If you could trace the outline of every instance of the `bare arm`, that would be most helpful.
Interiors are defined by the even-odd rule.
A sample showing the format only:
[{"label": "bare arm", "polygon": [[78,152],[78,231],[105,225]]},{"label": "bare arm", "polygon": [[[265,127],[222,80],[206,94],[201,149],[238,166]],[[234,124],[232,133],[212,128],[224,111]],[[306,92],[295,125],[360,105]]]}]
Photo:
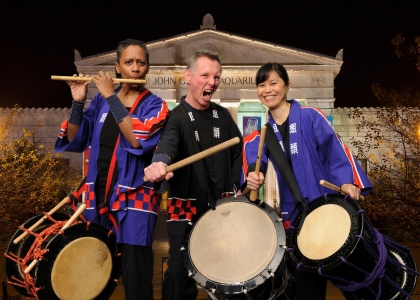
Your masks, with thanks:
[{"label": "bare arm", "polygon": [[122,133],[133,148],[139,148],[141,147],[141,143],[137,140],[133,134],[132,124],[132,120],[130,115],[126,117],[118,124],[118,125]]}]

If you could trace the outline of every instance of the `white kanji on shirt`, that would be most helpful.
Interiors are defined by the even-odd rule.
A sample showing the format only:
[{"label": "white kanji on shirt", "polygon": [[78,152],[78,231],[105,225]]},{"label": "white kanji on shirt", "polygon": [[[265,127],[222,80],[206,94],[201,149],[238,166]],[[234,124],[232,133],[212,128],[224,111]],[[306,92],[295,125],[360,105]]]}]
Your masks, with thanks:
[{"label": "white kanji on shirt", "polygon": [[213,118],[218,118],[217,110],[213,110]]},{"label": "white kanji on shirt", "polygon": [[284,146],[282,141],[279,141],[281,147],[283,151],[284,153],[285,151]]},{"label": "white kanji on shirt", "polygon": [[278,132],[277,124],[273,124],[273,128],[274,132]]},{"label": "white kanji on shirt", "polygon": [[196,141],[200,141],[198,133],[198,131],[195,131],[195,133]]},{"label": "white kanji on shirt", "polygon": [[104,122],[107,116],[107,113],[103,113],[101,117],[99,122],[102,123]]},{"label": "white kanji on shirt", "polygon": [[298,154],[298,148],[297,143],[291,143],[290,146],[290,150],[291,154]]},{"label": "white kanji on shirt", "polygon": [[214,138],[220,138],[220,128],[214,127],[213,126]]},{"label": "white kanji on shirt", "polygon": [[296,127],[296,123],[292,123],[291,125],[290,123],[289,132],[290,133],[296,133],[297,131]]},{"label": "white kanji on shirt", "polygon": [[192,112],[189,112],[188,114],[190,117],[191,121],[195,121],[194,117],[193,116]]}]

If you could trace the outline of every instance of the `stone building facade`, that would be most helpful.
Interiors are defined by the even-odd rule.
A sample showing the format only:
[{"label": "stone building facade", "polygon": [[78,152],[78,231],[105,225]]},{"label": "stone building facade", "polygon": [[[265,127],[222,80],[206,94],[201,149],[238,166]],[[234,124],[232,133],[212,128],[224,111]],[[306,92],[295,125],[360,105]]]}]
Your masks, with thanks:
[{"label": "stone building facade", "polygon": [[[257,69],[266,62],[273,61],[283,64],[289,72],[291,87],[287,96],[297,100],[304,105],[314,106],[323,110],[344,142],[351,148],[350,138],[360,135],[356,130],[354,120],[347,118],[347,108],[334,108],[334,79],[339,74],[343,61],[343,51],[339,49],[336,58],[303,50],[257,40],[218,30],[211,15],[207,14],[199,30],[146,43],[149,50],[151,67],[147,79],[147,88],[167,101],[170,108],[174,107],[181,96],[186,94],[187,86],[183,77],[187,59],[199,48],[208,48],[218,52],[222,58],[223,70],[219,88],[213,97],[214,101],[228,108],[244,135],[249,124],[259,127],[266,122],[266,109],[260,102],[256,93],[255,76]],[[8,139],[16,138],[20,135],[22,127],[33,130],[36,143],[42,143],[48,146],[53,146],[60,129],[60,124],[69,116],[69,109],[53,109],[24,109],[23,118],[17,122]],[[109,71],[113,77],[116,58],[115,50],[83,58],[75,49],[75,64],[78,72],[91,76],[101,71]],[[275,180],[271,177],[266,184],[266,198],[278,198]],[[82,166],[84,159],[81,154],[63,153],[64,156],[77,166]],[[89,84],[88,102],[98,91],[94,84]],[[8,109],[0,109],[0,122],[4,115],[8,113]],[[365,108],[366,114],[372,110]],[[36,121],[39,125],[35,126]]]}]

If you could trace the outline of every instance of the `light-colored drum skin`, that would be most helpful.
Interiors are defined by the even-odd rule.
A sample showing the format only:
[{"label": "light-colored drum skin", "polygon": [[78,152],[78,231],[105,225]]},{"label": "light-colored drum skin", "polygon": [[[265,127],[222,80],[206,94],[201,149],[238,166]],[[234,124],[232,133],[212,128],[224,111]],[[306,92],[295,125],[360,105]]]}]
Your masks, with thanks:
[{"label": "light-colored drum skin", "polygon": [[223,205],[214,210],[210,211],[201,218],[199,224],[193,231],[190,238],[190,254],[193,262],[198,271],[211,280],[231,284],[248,280],[254,277],[263,271],[267,266],[273,257],[277,246],[277,239],[276,230],[272,221],[268,215],[261,209],[256,206],[241,202],[231,202]]},{"label": "light-colored drum skin", "polygon": [[55,294],[62,300],[70,300],[93,299],[99,295],[108,283],[111,275],[112,265],[112,259],[111,254],[106,244],[100,240],[92,237],[82,237],[71,242],[63,248],[57,257],[53,266],[51,274],[51,281]]},{"label": "light-colored drum skin", "polygon": [[350,216],[344,208],[335,204],[329,204],[319,207],[314,210],[306,217],[297,240],[298,247],[302,254],[309,259],[316,260],[324,259],[336,253],[345,243],[350,233],[351,225],[351,221]]},{"label": "light-colored drum skin", "polygon": [[36,286],[44,287],[37,292],[38,299],[42,300],[54,300],[59,299],[63,300],[88,299],[100,300],[109,298],[117,285],[120,275],[120,258],[117,254],[116,247],[116,237],[110,230],[98,224],[92,223],[77,223],[65,229],[63,234],[58,234],[51,239],[46,246],[49,251],[45,255],[45,260],[40,261],[37,266],[35,280]]},{"label": "light-colored drum skin", "polygon": [[271,280],[279,268],[285,252],[286,238],[282,220],[274,210],[267,205],[260,206],[251,202],[243,196],[225,198],[217,201],[216,209],[206,211],[195,223],[191,223],[184,238],[183,249],[184,262],[191,278],[208,291],[215,294],[226,295],[242,294],[244,290],[249,291],[266,284],[271,288]]},{"label": "light-colored drum skin", "polygon": [[[321,197],[309,203],[305,215],[301,212],[294,220],[288,236],[288,246],[293,250],[289,252],[292,260],[303,271],[318,273],[319,268],[325,271],[332,270],[342,263],[341,257],[346,257],[350,255],[357,246],[360,240],[357,236],[363,234],[363,227],[364,218],[363,214],[358,214],[360,207],[355,200],[346,201],[343,195],[334,194]],[[303,224],[301,224],[303,216],[304,218]],[[301,228],[297,235],[300,224]]]}]

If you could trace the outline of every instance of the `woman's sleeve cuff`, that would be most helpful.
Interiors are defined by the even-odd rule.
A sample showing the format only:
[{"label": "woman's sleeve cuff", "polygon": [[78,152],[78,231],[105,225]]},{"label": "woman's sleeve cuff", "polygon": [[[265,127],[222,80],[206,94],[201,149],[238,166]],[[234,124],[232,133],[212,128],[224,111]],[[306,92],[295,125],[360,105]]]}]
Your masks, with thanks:
[{"label": "woman's sleeve cuff", "polygon": [[81,125],[83,117],[83,110],[85,103],[86,102],[77,102],[73,100],[72,101],[72,105],[70,115],[68,120],[69,122],[70,123],[74,125]]},{"label": "woman's sleeve cuff", "polygon": [[171,163],[171,159],[170,158],[167,154],[163,153],[159,153],[154,155],[153,154],[152,163],[157,162],[162,162],[168,165]]},{"label": "woman's sleeve cuff", "polygon": [[116,93],[106,98],[106,100],[115,119],[117,123],[120,123],[123,119],[124,118],[128,116],[129,114],[126,107],[124,106],[118,97]]}]

